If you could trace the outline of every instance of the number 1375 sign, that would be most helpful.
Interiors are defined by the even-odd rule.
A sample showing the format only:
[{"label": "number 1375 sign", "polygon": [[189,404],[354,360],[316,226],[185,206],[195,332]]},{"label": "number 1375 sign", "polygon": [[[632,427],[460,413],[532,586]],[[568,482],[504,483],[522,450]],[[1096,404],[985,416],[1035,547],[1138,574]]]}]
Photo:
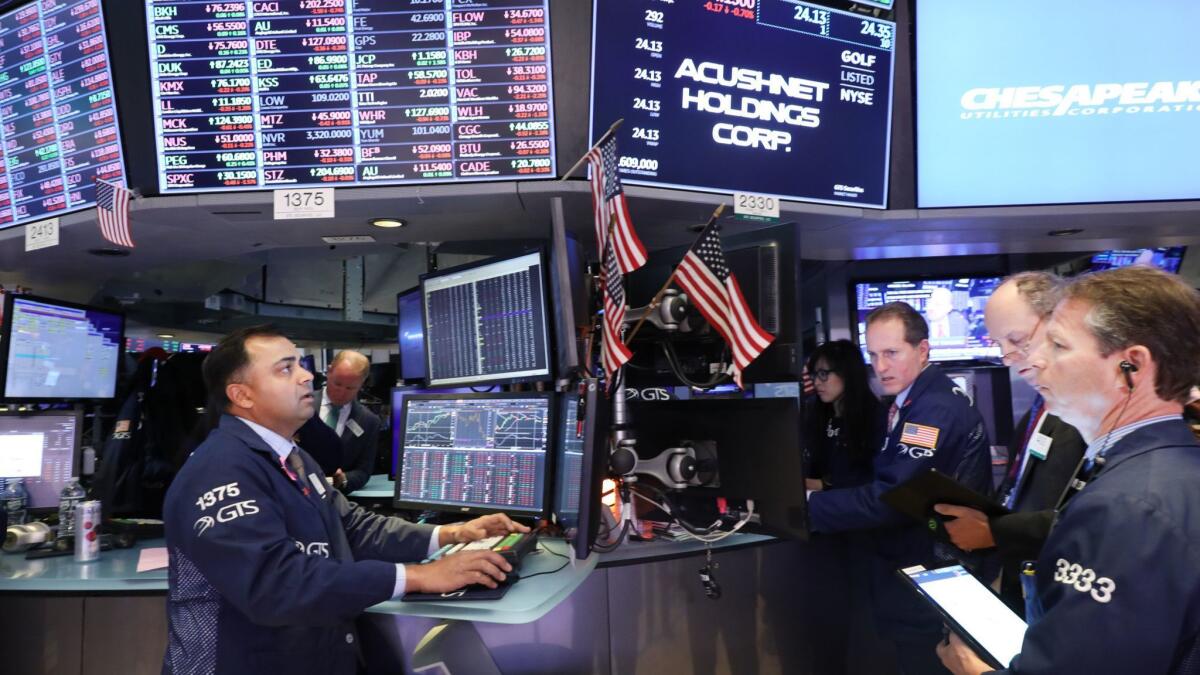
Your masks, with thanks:
[{"label": "number 1375 sign", "polygon": [[274,191],[274,220],[285,219],[333,218],[335,214],[333,188],[308,188],[306,189],[282,189]]}]

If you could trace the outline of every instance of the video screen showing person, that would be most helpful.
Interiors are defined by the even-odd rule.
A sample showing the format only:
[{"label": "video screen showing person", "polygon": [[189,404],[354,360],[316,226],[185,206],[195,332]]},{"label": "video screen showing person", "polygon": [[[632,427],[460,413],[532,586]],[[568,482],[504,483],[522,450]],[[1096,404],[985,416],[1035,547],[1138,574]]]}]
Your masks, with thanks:
[{"label": "video screen showing person", "polygon": [[1178,273],[1186,247],[1160,247],[1150,248],[1103,251],[1094,255],[1091,259],[1088,271],[1099,271],[1132,265],[1139,265],[1156,267],[1170,273]]},{"label": "video screen showing person", "polygon": [[984,308],[989,297],[1001,281],[1001,277],[973,277],[955,279],[903,280],[860,283],[856,284],[857,336],[865,358],[869,361],[865,341],[867,316],[873,309],[889,302],[899,301],[911,305],[925,317],[929,325],[930,361],[954,361],[1001,357],[999,348],[991,345],[983,319]]}]

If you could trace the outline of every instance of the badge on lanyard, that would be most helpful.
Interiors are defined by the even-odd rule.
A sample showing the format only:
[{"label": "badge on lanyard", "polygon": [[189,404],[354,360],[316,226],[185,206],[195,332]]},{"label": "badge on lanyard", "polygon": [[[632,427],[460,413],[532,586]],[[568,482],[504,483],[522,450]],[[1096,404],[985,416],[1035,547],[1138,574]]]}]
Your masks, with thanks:
[{"label": "badge on lanyard", "polygon": [[1031,437],[1028,447],[1030,455],[1040,460],[1046,460],[1053,440],[1048,435],[1038,432]]}]

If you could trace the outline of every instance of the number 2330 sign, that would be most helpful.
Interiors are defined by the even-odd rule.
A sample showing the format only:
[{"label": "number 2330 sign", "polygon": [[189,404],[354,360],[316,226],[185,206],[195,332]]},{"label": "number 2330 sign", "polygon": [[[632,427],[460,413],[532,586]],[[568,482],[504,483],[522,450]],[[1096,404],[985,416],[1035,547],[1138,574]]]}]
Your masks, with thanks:
[{"label": "number 2330 sign", "polygon": [[333,218],[335,214],[334,188],[310,188],[308,189],[283,189],[274,191],[274,220],[285,219]]}]

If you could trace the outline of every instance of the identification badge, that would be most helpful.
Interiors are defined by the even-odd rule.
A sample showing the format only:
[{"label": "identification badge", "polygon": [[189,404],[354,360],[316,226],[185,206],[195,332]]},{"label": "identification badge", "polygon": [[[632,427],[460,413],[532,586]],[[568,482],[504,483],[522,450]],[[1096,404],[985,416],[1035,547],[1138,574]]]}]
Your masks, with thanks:
[{"label": "identification badge", "polygon": [[308,477],[315,490],[316,490],[319,496],[324,497],[326,491],[324,478],[314,473],[309,473]]},{"label": "identification badge", "polygon": [[361,437],[364,433],[363,429],[354,419],[349,419],[346,424],[346,428],[347,428],[357,437]]},{"label": "identification badge", "polygon": [[1029,443],[1028,450],[1030,454],[1040,460],[1046,460],[1052,443],[1051,437],[1039,432],[1034,434]]}]

